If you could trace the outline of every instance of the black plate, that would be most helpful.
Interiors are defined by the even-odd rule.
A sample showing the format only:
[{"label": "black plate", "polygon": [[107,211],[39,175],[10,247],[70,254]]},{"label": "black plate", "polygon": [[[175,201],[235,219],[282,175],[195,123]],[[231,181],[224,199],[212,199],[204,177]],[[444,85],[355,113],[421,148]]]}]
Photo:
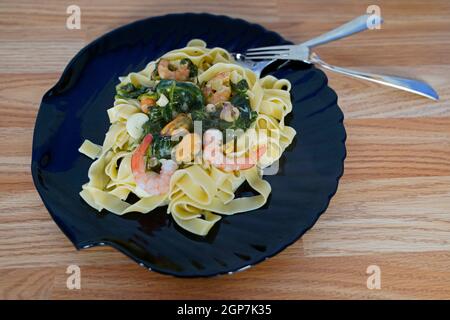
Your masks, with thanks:
[{"label": "black plate", "polygon": [[[100,144],[109,126],[106,110],[112,105],[118,77],[144,68],[147,63],[170,50],[182,47],[192,38],[200,38],[206,41],[209,47],[218,46],[233,52],[241,52],[251,47],[289,43],[277,34],[243,20],[205,14],[174,14],[135,22],[108,33],[81,50],[65,69],[58,83],[44,95],[38,114],[33,138],[32,173],[35,185],[46,207],[57,224],[78,249],[100,245],[111,245],[144,266],[162,273],[186,277],[215,275],[241,270],[274,255],[296,240],[311,227],[326,209],[337,188],[338,181],[343,172],[343,162],[346,154],[345,143],[346,135],[343,123],[343,114],[338,106],[336,93],[327,86],[327,78],[323,72],[306,64],[291,64],[274,74],[279,77],[285,77],[292,82],[292,98],[294,109],[287,122],[297,130],[297,136],[282,158],[280,171],[276,176],[266,176],[272,187],[272,193],[267,204],[262,209],[223,218],[206,237],[195,236],[179,228],[165,211],[165,207],[148,214],[132,213],[120,216],[104,212],[100,214],[85,203],[79,196],[82,184],[87,183],[87,172],[92,161],[77,151],[85,138]],[[239,189],[240,194],[247,192],[245,186]]]}]

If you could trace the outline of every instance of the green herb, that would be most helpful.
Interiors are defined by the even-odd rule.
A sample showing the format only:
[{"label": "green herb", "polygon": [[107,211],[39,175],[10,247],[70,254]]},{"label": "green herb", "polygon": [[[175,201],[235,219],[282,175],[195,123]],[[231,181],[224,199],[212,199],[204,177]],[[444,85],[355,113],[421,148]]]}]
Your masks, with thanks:
[{"label": "green herb", "polygon": [[251,110],[250,101],[247,94],[242,92],[236,94],[231,98],[230,103],[237,108],[240,112],[239,118],[234,121],[230,127],[230,128],[235,129],[242,129],[247,130],[256,118],[257,114],[255,111]]},{"label": "green herb", "polygon": [[211,128],[215,128],[224,131],[227,129],[232,129],[236,130],[238,129],[247,130],[256,119],[257,115],[255,111],[251,110],[250,101],[246,92],[247,92],[248,85],[245,80],[242,80],[234,86],[232,98],[230,99],[230,103],[239,110],[240,113],[238,118],[232,122],[228,122],[220,119],[220,107],[217,106],[218,110],[214,112],[207,112],[204,107],[198,110],[194,110],[192,113],[192,119],[195,121],[202,121],[202,130],[205,131]]},{"label": "green herb", "polygon": [[180,61],[181,66],[182,65],[187,64],[190,71],[189,76],[190,78],[194,78],[197,77],[198,72],[198,68],[197,67],[190,59],[186,58],[185,58]]},{"label": "green herb", "polygon": [[231,82],[231,88],[233,95],[236,94],[246,94],[246,93],[249,88],[249,86],[246,80],[245,79],[241,79],[237,84],[233,84],[235,83]]},{"label": "green herb", "polygon": [[120,83],[120,84],[116,86],[116,95],[122,98],[132,98],[134,99],[150,90],[151,89],[143,86],[136,86],[131,83]]},{"label": "green herb", "polygon": [[193,110],[191,114],[193,121],[201,121],[202,125],[202,130],[203,132],[209,129],[214,128],[221,130],[225,130],[227,126],[227,122],[224,121],[220,119],[220,111],[213,112],[211,113],[206,111],[205,108],[201,108],[203,109]]},{"label": "green herb", "polygon": [[174,140],[173,142],[172,137],[166,136],[162,136],[156,133],[153,137],[153,141],[150,148],[149,149],[148,153],[148,157],[155,157],[159,160],[160,159],[170,159],[171,157],[172,148],[177,144],[178,144],[178,141]]},{"label": "green herb", "polygon": [[173,120],[176,115],[183,112],[188,113],[192,110],[198,110],[202,108],[204,104],[204,98],[199,88],[194,84],[186,82],[179,82],[172,80],[161,80],[155,89],[155,92],[148,92],[143,94],[138,97],[139,99],[150,98],[156,100],[163,94],[168,98],[169,102],[165,107],[155,106],[149,108],[149,121],[143,125],[144,132],[143,137],[150,132],[152,135],[159,134],[162,128],[168,123]]},{"label": "green herb", "polygon": [[143,126],[143,137],[150,133],[150,134],[154,135],[158,134],[164,126],[172,120],[172,114],[171,109],[166,107],[155,106],[150,108],[148,114],[149,120]]},{"label": "green herb", "polygon": [[205,104],[203,95],[199,87],[192,83],[188,82],[178,82],[174,80],[161,80],[156,87],[156,91],[159,95],[164,94],[168,98],[169,102],[168,106],[174,111],[187,113],[194,109],[202,108]]}]

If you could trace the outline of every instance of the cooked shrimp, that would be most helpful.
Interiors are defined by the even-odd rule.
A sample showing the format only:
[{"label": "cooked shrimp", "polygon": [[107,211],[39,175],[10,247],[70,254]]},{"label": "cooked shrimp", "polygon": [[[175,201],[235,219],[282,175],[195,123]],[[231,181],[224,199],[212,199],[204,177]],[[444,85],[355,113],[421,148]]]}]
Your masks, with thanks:
[{"label": "cooked shrimp", "polygon": [[216,76],[209,80],[203,88],[203,93],[206,99],[207,103],[216,104],[224,102],[229,100],[231,96],[230,77],[230,72],[220,72]]},{"label": "cooked shrimp", "polygon": [[232,105],[230,102],[227,101],[223,103],[223,108],[220,114],[220,118],[225,121],[230,122],[232,122],[239,118],[240,113],[239,109]]},{"label": "cooked shrimp", "polygon": [[241,170],[249,169],[256,165],[258,160],[263,156],[267,149],[265,145],[261,145],[255,150],[251,150],[248,157],[244,156],[232,158],[225,157],[223,150],[223,142],[222,131],[215,129],[209,129],[204,134],[203,141],[204,139],[203,160],[214,165],[214,166],[227,172]]},{"label": "cooked shrimp", "polygon": [[[158,64],[157,68],[159,76],[163,79],[175,80],[180,81],[185,81],[189,79],[190,77],[190,72],[188,64],[179,64],[179,66],[174,66],[174,65],[170,63],[170,61],[165,59],[161,59]],[[170,70],[169,66],[176,69],[174,71]]]},{"label": "cooked shrimp", "polygon": [[144,113],[148,113],[150,108],[154,106],[156,106],[156,100],[151,98],[145,98],[140,101],[140,105],[141,109]]},{"label": "cooked shrimp", "polygon": [[249,169],[256,165],[258,160],[263,156],[266,151],[266,145],[261,145],[255,150],[249,151],[249,156],[247,157],[241,156],[243,157],[237,157],[230,159],[226,157],[224,162],[220,164],[215,166],[227,172],[240,170],[244,170]]},{"label": "cooked shrimp", "polygon": [[146,172],[146,166],[145,159],[147,151],[152,142],[153,137],[150,133],[144,137],[142,142],[133,153],[131,160],[131,169],[137,185],[151,196],[164,194],[169,191],[170,181],[171,177],[178,167],[176,163],[172,160],[161,159],[162,166],[159,174],[155,172]]}]

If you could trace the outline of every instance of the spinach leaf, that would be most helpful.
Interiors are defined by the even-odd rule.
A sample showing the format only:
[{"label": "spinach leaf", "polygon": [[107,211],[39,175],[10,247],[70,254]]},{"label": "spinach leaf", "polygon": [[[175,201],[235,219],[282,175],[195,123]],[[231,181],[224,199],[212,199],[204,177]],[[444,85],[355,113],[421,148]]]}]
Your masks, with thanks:
[{"label": "spinach leaf", "polygon": [[163,127],[172,120],[172,110],[168,106],[162,107],[158,106],[150,107],[148,115],[149,119],[143,126],[143,132],[144,132],[143,136],[144,136],[150,133],[153,135],[159,134]]},{"label": "spinach leaf", "polygon": [[156,133],[153,137],[153,141],[150,148],[149,149],[148,156],[151,157],[155,157],[159,160],[160,159],[169,159],[171,158],[171,154],[172,148],[179,142],[177,141],[172,141],[172,138],[168,136],[162,136]]},{"label": "spinach leaf", "polygon": [[196,65],[189,59],[187,58],[185,58],[180,61],[180,63],[181,65],[186,64],[188,65],[188,69],[190,70],[189,76],[190,78],[194,78],[197,77],[198,73],[198,69]]},{"label": "spinach leaf", "polygon": [[187,113],[194,109],[200,110],[204,104],[203,96],[199,88],[195,84],[186,82],[179,82],[172,80],[161,80],[154,90],[157,92],[148,92],[138,97],[141,98],[146,98],[148,97],[157,100],[163,94],[168,98],[169,102],[166,106],[154,106],[149,109],[149,121],[144,126],[144,136],[149,133],[154,135],[159,134],[163,127],[172,120],[179,113],[183,112]]},{"label": "spinach leaf", "polygon": [[134,99],[150,90],[151,89],[143,86],[136,86],[131,83],[120,83],[120,84],[116,86],[116,95],[122,98],[132,98]]},{"label": "spinach leaf", "polygon": [[[250,102],[247,94],[243,92],[239,92],[233,96],[230,101],[240,112],[239,118],[234,121],[230,127],[230,128],[235,129],[243,129],[247,130],[257,117],[257,113],[251,109]],[[246,80],[241,80],[241,82],[244,81]]]},{"label": "spinach leaf", "polygon": [[202,130],[203,132],[211,128],[220,129],[218,130],[225,131],[228,129],[233,129],[235,130],[240,129],[247,130],[256,119],[257,113],[251,109],[249,98],[247,94],[248,86],[247,82],[244,78],[238,84],[234,84],[232,90],[233,94],[230,103],[238,109],[240,113],[238,118],[234,121],[230,122],[220,119],[220,110],[213,112],[207,112],[205,108],[193,110],[191,114],[194,121],[202,121]]},{"label": "spinach leaf", "polygon": [[231,82],[231,87],[232,93],[233,95],[238,94],[246,94],[246,93],[249,88],[249,86],[246,80],[245,79],[241,79],[237,84],[233,84],[235,83]]},{"label": "spinach leaf", "polygon": [[188,82],[178,82],[174,80],[161,80],[156,87],[156,91],[159,95],[163,94],[167,97],[169,101],[169,105],[171,109],[177,112],[182,112],[187,113],[194,109],[202,108],[205,103],[203,95],[199,87],[192,83]]},{"label": "spinach leaf", "polygon": [[202,131],[204,132],[209,129],[213,128],[221,130],[225,130],[226,129],[228,125],[227,126],[228,123],[220,119],[220,112],[215,112],[211,113],[206,111],[204,107],[201,109],[193,110],[191,114],[193,121],[201,121],[202,125]]}]

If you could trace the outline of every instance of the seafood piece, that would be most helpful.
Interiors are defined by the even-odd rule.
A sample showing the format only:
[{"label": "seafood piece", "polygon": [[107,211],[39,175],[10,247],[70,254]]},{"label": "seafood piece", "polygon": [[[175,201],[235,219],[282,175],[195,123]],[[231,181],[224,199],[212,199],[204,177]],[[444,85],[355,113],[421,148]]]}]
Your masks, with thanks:
[{"label": "seafood piece", "polygon": [[240,113],[239,109],[234,106],[229,102],[224,102],[223,105],[223,109],[221,110],[220,117],[223,120],[228,122],[232,122],[239,118]]},{"label": "seafood piece", "polygon": [[216,107],[215,105],[210,103],[211,104],[207,104],[205,108],[207,112],[212,113],[216,111]]},{"label": "seafood piece", "polygon": [[192,126],[192,120],[188,115],[184,113],[180,113],[171,121],[164,126],[161,131],[161,135],[166,136],[172,136],[176,134],[183,132],[184,134],[187,130],[188,133]]},{"label": "seafood piece", "polygon": [[141,109],[144,113],[149,113],[149,109],[157,105],[156,96],[155,94],[150,94],[146,93],[139,96],[138,99],[140,101],[140,105]]},{"label": "seafood piece", "polygon": [[203,88],[203,93],[205,97],[207,103],[216,104],[224,102],[229,100],[231,96],[230,76],[230,72],[226,71],[228,72],[223,72],[219,73],[214,77],[208,81]]},{"label": "seafood piece", "polygon": [[166,59],[161,59],[158,64],[157,70],[159,75],[161,79],[165,79],[181,81],[186,81],[190,79],[192,72],[191,68],[193,67],[192,63],[185,62],[183,59],[178,65],[173,63]]},{"label": "seafood piece", "polygon": [[227,172],[240,170],[244,170],[249,169],[256,165],[258,161],[265,153],[267,148],[263,145],[258,147],[256,150],[249,151],[249,155],[247,157],[243,156],[230,159],[231,158],[227,158],[220,164],[214,166]]},{"label": "seafood piece", "polygon": [[146,171],[146,157],[147,151],[153,140],[153,136],[149,134],[144,137],[142,142],[133,153],[131,160],[131,168],[137,187],[145,191],[150,196],[166,194],[169,190],[171,177],[178,167],[176,163],[172,160],[161,159],[160,161],[162,165],[159,173],[151,171]]},{"label": "seafood piece", "polygon": [[258,161],[265,153],[267,149],[266,145],[257,146],[256,150],[251,150],[248,152],[248,156],[244,156],[231,158],[224,156],[223,141],[222,131],[215,129],[209,129],[204,134],[204,139],[203,160],[208,163],[227,172],[241,170],[249,169],[256,165]]}]

